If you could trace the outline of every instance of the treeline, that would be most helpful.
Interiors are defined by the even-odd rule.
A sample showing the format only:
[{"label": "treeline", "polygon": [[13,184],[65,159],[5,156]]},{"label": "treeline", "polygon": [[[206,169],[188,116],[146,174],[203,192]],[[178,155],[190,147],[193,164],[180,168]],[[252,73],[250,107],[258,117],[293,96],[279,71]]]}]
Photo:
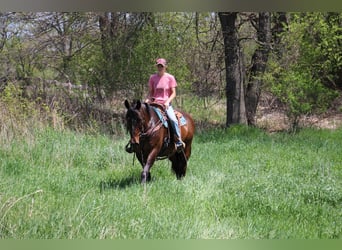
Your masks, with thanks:
[{"label": "treeline", "polygon": [[217,78],[223,67],[222,46],[219,21],[215,13],[130,13],[42,13],[1,13],[1,76],[3,80],[27,80],[36,77],[45,79],[69,82],[76,84],[85,84],[102,88],[108,93],[112,91],[127,91],[140,98],[149,76],[154,70],[153,65],[156,58],[162,56],[168,59],[170,67],[183,86],[196,81],[200,83],[208,81],[217,85],[223,80]]},{"label": "treeline", "polygon": [[[153,64],[157,57],[166,57],[169,62],[169,69],[176,77],[179,83],[179,95],[190,97],[227,99],[228,105],[232,101],[236,102],[222,112],[227,114],[227,125],[234,123],[247,123],[254,126],[253,114],[248,117],[248,113],[237,113],[237,119],[233,119],[234,105],[240,110],[254,110],[258,104],[260,94],[264,91],[270,92],[284,104],[295,125],[299,115],[325,111],[342,88],[342,13],[195,13],[191,12],[169,13],[88,12],[60,12],[12,13],[0,13],[0,93],[2,100],[10,100],[9,96],[32,102],[45,112],[56,112],[65,125],[79,126],[94,121],[107,123],[115,109],[121,105],[124,98],[144,98],[148,77],[154,70]],[[83,86],[69,89],[61,86]],[[223,22],[226,17],[230,18],[230,22]]]}]

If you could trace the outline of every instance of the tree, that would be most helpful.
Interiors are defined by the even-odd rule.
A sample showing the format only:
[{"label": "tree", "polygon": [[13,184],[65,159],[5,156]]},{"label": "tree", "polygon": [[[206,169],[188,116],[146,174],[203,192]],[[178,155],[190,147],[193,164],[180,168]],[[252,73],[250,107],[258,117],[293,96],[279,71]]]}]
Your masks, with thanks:
[{"label": "tree", "polygon": [[[270,45],[272,37],[271,28],[271,13],[267,12],[259,13],[257,17],[254,13],[240,14],[236,13],[219,13],[223,34],[225,51],[227,104],[227,126],[236,123],[255,125],[255,116],[261,92],[262,82],[263,79],[261,77],[266,68],[271,45]],[[249,37],[240,38],[239,30],[246,22],[250,22],[256,30],[257,36],[256,42],[257,46],[253,54],[251,61],[251,66],[247,72],[243,60],[244,55],[242,55],[240,41],[243,39],[253,39]],[[240,21],[236,22],[239,16]],[[247,78],[247,83],[244,82]]]},{"label": "tree", "polygon": [[225,59],[226,71],[226,82],[227,114],[226,125],[227,127],[233,124],[247,124],[245,109],[244,94],[244,88],[243,81],[244,77],[243,66],[241,58],[241,49],[239,44],[238,33],[236,28],[237,12],[226,12],[224,13],[220,12],[219,15],[220,20],[222,29],[224,44]]},{"label": "tree", "polygon": [[255,117],[261,91],[263,80],[261,76],[265,71],[270,51],[271,41],[272,36],[271,29],[271,13],[267,12],[259,13],[258,20],[254,25],[257,31],[257,40],[258,46],[253,55],[252,58],[251,68],[249,72],[249,77],[246,90],[246,108],[247,120],[249,125],[255,125]]},{"label": "tree", "polygon": [[208,103],[207,99],[214,96],[221,97],[224,89],[223,80],[224,74],[222,74],[223,70],[224,58],[223,46],[221,40],[221,34],[220,21],[217,13],[195,13],[195,21],[194,25],[195,31],[195,39],[192,47],[188,48],[189,52],[189,56],[192,60],[191,65],[189,62],[188,66],[194,79],[193,87],[196,94],[204,99],[204,108],[207,108]]},{"label": "tree", "polygon": [[[94,32],[94,15],[90,13],[72,12],[46,12],[42,13],[32,13],[30,18],[33,25],[32,36],[40,42],[37,46],[40,50],[46,52],[42,56],[42,61],[48,62],[48,65],[58,72],[57,79],[61,80],[65,80],[76,83],[80,76],[76,74],[81,70],[75,62],[77,56],[78,56],[86,49],[96,42],[97,38]],[[52,60],[55,63],[51,63]]]},{"label": "tree", "polygon": [[[227,93],[227,126],[234,123],[239,123],[251,125],[256,125],[255,117],[260,95],[264,80],[263,75],[265,71],[271,49],[272,35],[274,36],[274,43],[279,45],[280,41],[279,33],[283,32],[284,22],[286,19],[284,13],[280,13],[276,15],[273,35],[271,27],[272,15],[268,12],[262,12],[260,13],[219,13],[222,27],[225,50],[226,75]],[[251,58],[251,66],[245,69],[244,59],[247,55],[240,52],[242,47],[241,43],[246,40],[255,41],[255,45],[250,43],[245,44],[248,48],[256,47]],[[241,35],[240,29],[247,24],[247,29],[249,34],[245,37]],[[249,23],[255,30],[257,39],[253,39],[254,33],[248,25]],[[280,56],[281,49],[278,45],[278,55]]]},{"label": "tree", "polygon": [[[139,39],[132,49],[129,62],[130,74],[127,74],[126,82],[130,82],[129,87],[134,93],[134,98],[145,98],[147,91],[147,86],[148,79],[155,69],[154,65],[157,58],[162,57],[167,59],[169,64],[168,71],[175,75],[179,84],[179,89],[187,84],[190,76],[188,68],[188,64],[190,52],[189,48],[193,45],[189,38],[191,38],[190,27],[191,13],[151,13],[149,22],[144,25],[139,35]],[[181,90],[177,92],[180,94]]]},{"label": "tree", "polygon": [[1,13],[0,11],[0,53],[1,53],[4,47],[5,43],[7,39],[7,27],[9,23],[9,13]]},{"label": "tree", "polygon": [[274,23],[273,28],[272,26],[273,53],[278,57],[276,58],[281,58],[283,54],[284,50],[284,46],[281,42],[281,37],[283,33],[287,31],[288,23],[286,12],[275,12],[277,13],[272,13],[272,23]]},{"label": "tree", "polygon": [[17,23],[18,19],[15,13],[8,12],[6,13],[0,13],[0,56],[1,54],[0,61],[0,76],[2,81],[6,82],[8,78],[13,78],[14,76],[15,68],[12,64],[12,59],[7,47],[13,38],[17,35],[18,31],[17,32],[17,27],[14,27],[13,23]]},{"label": "tree", "polygon": [[153,19],[152,13],[147,12],[137,13],[115,12],[107,12],[99,14],[98,18],[101,40],[102,58],[97,69],[100,73],[100,79],[103,85],[105,86],[111,91],[125,88],[127,86],[127,80],[126,76],[131,72],[130,66],[135,47],[139,41],[140,36],[144,26],[151,22]]},{"label": "tree", "polygon": [[7,68],[11,69],[7,75],[13,78],[20,79],[36,77],[60,80],[61,81],[69,81],[73,83],[79,83],[81,68],[77,60],[83,52],[87,50],[94,42],[97,38],[94,34],[94,15],[90,13],[73,13],[41,12],[29,13],[31,12],[19,12],[17,13],[7,13],[10,23],[7,28],[6,46],[4,48],[7,59]]}]

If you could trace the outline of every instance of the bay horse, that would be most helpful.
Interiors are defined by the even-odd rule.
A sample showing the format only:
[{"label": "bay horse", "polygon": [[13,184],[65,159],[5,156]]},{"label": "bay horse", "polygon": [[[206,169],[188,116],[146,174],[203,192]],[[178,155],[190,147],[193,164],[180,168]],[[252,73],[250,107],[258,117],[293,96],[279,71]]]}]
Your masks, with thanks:
[{"label": "bay horse", "polygon": [[129,144],[131,144],[133,150],[143,169],[141,173],[141,183],[145,183],[151,180],[150,170],[156,160],[168,158],[172,163],[172,169],[178,180],[185,176],[187,168],[187,162],[191,154],[191,146],[195,130],[194,122],[191,116],[187,113],[175,109],[175,112],[179,112],[182,115],[183,123],[180,127],[182,141],[185,143],[185,148],[181,152],[177,152],[171,125],[169,121],[165,124],[159,112],[164,112],[162,107],[158,104],[150,103],[143,103],[139,100],[135,101],[131,104],[125,99],[125,106],[127,110],[126,115],[126,126],[131,138]]}]

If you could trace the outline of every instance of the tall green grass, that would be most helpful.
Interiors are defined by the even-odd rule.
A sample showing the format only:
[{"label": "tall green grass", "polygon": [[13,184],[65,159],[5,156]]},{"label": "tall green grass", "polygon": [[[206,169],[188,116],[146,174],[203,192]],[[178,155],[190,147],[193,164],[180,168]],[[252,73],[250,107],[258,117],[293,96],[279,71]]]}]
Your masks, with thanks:
[{"label": "tall green grass", "polygon": [[189,161],[187,176],[181,181],[177,181],[170,169],[170,163],[166,160],[156,162],[152,169],[152,182],[142,186],[139,179],[141,168],[138,161],[124,151],[124,146],[128,138],[112,138],[102,135],[92,135],[49,129],[38,130],[28,139],[18,137],[0,144],[0,238],[31,239],[49,239],[53,238],[74,239],[92,238],[101,239],[196,239],[200,238],[231,239],[319,239],[342,238],[342,129],[334,131],[306,129],[295,135],[283,133],[269,135],[259,129],[238,126],[227,129],[217,129],[196,134],[193,144],[193,154]]}]

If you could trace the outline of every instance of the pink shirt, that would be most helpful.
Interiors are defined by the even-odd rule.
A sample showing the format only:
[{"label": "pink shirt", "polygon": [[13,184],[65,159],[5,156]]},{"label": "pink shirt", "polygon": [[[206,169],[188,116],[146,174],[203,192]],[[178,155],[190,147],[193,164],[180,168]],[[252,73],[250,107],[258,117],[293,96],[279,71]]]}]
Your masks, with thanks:
[{"label": "pink shirt", "polygon": [[172,93],[171,90],[172,88],[177,86],[177,83],[173,75],[169,74],[170,73],[165,72],[163,76],[160,77],[158,74],[154,74],[150,76],[149,82],[149,86],[151,87],[153,91],[152,94],[155,102],[159,103],[164,104],[167,99],[169,98]]}]

